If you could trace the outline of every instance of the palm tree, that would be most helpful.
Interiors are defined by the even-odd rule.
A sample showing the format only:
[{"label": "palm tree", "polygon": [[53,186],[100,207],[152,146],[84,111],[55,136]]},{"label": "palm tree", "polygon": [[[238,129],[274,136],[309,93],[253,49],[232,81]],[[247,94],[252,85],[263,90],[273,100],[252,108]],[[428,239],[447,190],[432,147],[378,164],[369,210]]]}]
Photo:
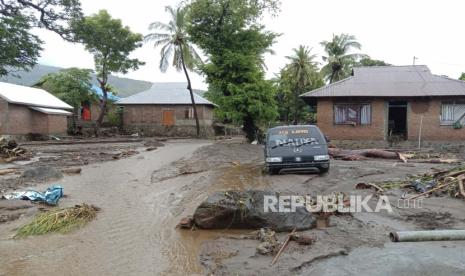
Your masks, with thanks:
[{"label": "palm tree", "polygon": [[357,60],[365,56],[365,55],[354,53],[348,53],[353,49],[361,50],[361,44],[357,42],[355,36],[343,33],[339,35],[333,35],[332,41],[324,41],[320,43],[324,48],[327,54],[328,55],[321,58],[328,63],[321,70],[326,77],[329,83],[340,80],[349,76],[352,68],[354,64],[356,64]]},{"label": "palm tree", "polygon": [[183,70],[185,74],[188,83],[187,88],[189,90],[196,123],[196,132],[198,137],[200,134],[200,129],[196,106],[190,78],[188,72],[193,70],[197,62],[201,62],[201,58],[190,42],[186,31],[187,23],[186,21],[187,7],[182,7],[180,6],[175,9],[170,6],[166,6],[166,11],[170,14],[171,18],[168,24],[160,22],[154,22],[149,25],[149,30],[154,30],[159,32],[151,33],[145,36],[145,42],[154,41],[154,48],[162,46],[160,54],[161,56],[159,67],[162,72],[164,72],[168,69],[171,57],[173,56],[172,65],[177,71]]},{"label": "palm tree", "polygon": [[308,88],[313,85],[313,81],[315,80],[315,75],[317,75],[317,64],[314,60],[316,57],[316,55],[310,53],[312,49],[305,46],[301,45],[297,48],[294,48],[293,51],[294,52],[292,56],[285,56],[290,62],[285,69],[290,76],[293,80],[294,84],[294,106],[295,110],[293,123],[296,124],[298,123],[298,116],[299,100],[299,95],[304,92],[306,88]]}]

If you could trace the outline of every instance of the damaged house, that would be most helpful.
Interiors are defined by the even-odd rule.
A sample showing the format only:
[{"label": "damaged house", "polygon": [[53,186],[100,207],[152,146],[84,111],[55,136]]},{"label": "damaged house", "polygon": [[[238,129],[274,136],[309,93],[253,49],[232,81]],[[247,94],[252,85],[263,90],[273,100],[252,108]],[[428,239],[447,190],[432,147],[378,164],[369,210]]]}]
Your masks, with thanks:
[{"label": "damaged house", "polygon": [[72,107],[46,91],[41,89],[1,82],[0,83],[0,135],[15,135],[38,134],[48,135],[53,134],[65,134],[67,131],[67,116],[72,116]]},{"label": "damaged house", "polygon": [[353,76],[301,95],[305,101],[316,108],[317,114],[317,124],[324,133],[334,139],[389,140],[393,138],[408,140],[465,140],[465,131],[462,127],[465,123],[465,82],[432,74],[427,66],[421,65],[413,66],[385,66],[363,67],[353,68]]},{"label": "damaged house", "polygon": [[[122,121],[124,130],[129,133],[134,133],[139,132],[149,136],[155,135],[172,136],[192,136],[196,135],[196,125],[189,91],[187,89],[187,83],[154,83],[150,89],[120,100],[115,103],[123,108],[123,115]],[[214,135],[213,126],[213,110],[215,105],[211,102],[199,95],[197,90],[194,95],[202,136],[210,136]]]}]

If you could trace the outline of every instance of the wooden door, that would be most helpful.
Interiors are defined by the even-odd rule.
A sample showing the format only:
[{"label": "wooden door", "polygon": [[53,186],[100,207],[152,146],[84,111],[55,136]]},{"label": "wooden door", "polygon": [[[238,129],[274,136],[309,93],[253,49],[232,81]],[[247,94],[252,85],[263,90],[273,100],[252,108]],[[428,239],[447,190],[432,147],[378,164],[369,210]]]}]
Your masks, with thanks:
[{"label": "wooden door", "polygon": [[163,114],[162,123],[163,126],[170,126],[174,125],[174,110],[163,110]]}]

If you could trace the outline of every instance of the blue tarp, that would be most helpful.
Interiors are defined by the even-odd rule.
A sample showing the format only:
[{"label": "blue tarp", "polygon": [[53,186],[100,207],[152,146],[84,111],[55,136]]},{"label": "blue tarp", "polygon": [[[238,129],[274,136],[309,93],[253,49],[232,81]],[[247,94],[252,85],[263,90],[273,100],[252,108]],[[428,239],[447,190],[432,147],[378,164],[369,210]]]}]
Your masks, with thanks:
[{"label": "blue tarp", "polygon": [[[103,97],[103,93],[100,87],[96,86],[97,85],[92,85],[92,90],[101,100]],[[107,98],[112,101],[116,101],[115,102],[121,99],[121,98],[117,96],[110,92],[107,93]]]},{"label": "blue tarp", "polygon": [[58,185],[54,185],[46,189],[45,193],[41,193],[33,190],[20,191],[16,191],[2,196],[8,200],[14,199],[29,200],[35,202],[42,202],[48,205],[56,205],[61,197],[63,196],[63,187]]}]

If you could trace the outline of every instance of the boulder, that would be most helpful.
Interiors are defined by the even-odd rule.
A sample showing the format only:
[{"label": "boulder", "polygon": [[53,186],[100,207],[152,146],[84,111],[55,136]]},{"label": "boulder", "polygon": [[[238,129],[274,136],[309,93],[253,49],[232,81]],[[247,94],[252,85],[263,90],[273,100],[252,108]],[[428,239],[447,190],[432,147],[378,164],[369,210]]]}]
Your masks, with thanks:
[{"label": "boulder", "polygon": [[303,207],[297,207],[295,212],[264,212],[264,196],[269,195],[274,196],[278,196],[276,192],[251,190],[249,191],[236,191],[218,192],[210,196],[197,207],[193,216],[194,222],[197,227],[204,229],[223,229],[227,228],[242,229],[252,229],[269,228],[275,231],[280,232],[291,231],[295,228],[299,231],[310,229],[316,227],[316,220],[313,214],[309,212]]}]

